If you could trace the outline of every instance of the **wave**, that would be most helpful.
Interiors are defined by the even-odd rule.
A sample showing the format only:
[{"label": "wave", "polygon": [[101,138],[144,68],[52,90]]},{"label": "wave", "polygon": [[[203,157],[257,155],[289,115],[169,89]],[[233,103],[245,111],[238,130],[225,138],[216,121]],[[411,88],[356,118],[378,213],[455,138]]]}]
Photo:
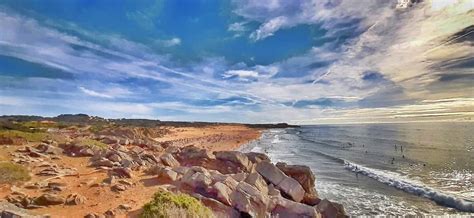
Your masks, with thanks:
[{"label": "wave", "polygon": [[410,180],[402,177],[402,176],[395,173],[387,172],[380,170],[370,168],[355,164],[348,161],[343,161],[346,169],[354,172],[359,173],[368,177],[376,180],[382,183],[406,192],[427,198],[441,205],[457,209],[461,211],[468,212],[474,212],[474,202],[451,196],[438,190],[429,187],[419,182]]}]

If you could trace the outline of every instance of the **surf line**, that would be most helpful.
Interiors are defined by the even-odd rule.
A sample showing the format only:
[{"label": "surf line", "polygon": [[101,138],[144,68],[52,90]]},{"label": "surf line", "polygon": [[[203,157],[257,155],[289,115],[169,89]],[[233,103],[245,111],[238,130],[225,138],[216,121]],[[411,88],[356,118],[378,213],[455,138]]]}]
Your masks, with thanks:
[{"label": "surf line", "polygon": [[435,202],[440,205],[449,207],[457,209],[464,212],[474,212],[474,202],[451,196],[438,190],[419,184],[414,184],[418,182],[408,180],[401,178],[396,178],[397,176],[387,172],[366,167],[352,163],[348,161],[344,160],[344,166],[347,170],[366,176],[382,183],[406,192],[423,197],[427,198]]}]

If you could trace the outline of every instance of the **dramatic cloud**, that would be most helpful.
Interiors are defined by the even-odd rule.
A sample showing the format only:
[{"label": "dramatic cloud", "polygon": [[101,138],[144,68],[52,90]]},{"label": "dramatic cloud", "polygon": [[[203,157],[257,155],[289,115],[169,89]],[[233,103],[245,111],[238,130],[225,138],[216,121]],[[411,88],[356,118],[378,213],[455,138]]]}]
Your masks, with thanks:
[{"label": "dramatic cloud", "polygon": [[128,11],[126,7],[112,10],[113,18],[106,17],[77,19],[66,14],[53,14],[25,3],[21,9],[17,4],[0,3],[0,39],[0,113],[56,115],[60,113],[87,113],[108,117],[139,117],[175,120],[250,122],[334,123],[355,122],[400,122],[446,120],[466,121],[473,118],[474,19],[474,2],[470,0],[433,0],[405,6],[391,0],[375,1],[371,0],[351,1],[335,0],[301,1],[265,0],[259,1],[232,1],[230,10],[221,6],[192,7],[197,11],[177,15],[166,11],[183,12],[179,5],[158,4],[149,8],[145,5]]}]

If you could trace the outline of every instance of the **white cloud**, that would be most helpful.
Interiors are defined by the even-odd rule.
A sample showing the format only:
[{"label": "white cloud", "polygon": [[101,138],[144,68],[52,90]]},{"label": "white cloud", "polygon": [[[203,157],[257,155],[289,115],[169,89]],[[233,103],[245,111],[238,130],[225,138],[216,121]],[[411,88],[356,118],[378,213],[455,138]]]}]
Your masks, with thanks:
[{"label": "white cloud", "polygon": [[79,87],[80,90],[84,93],[90,96],[96,97],[107,98],[113,98],[113,96],[101,93],[91,90],[87,89],[83,87]]},{"label": "white cloud", "polygon": [[228,70],[230,71],[226,71],[223,75],[223,78],[228,78],[236,76],[237,77],[241,79],[255,79],[259,77],[259,73],[255,71],[247,70]]},{"label": "white cloud", "polygon": [[163,46],[168,47],[176,46],[181,44],[181,39],[176,37],[168,40],[161,40],[160,42]]},{"label": "white cloud", "polygon": [[228,30],[228,31],[239,32],[243,32],[247,30],[247,28],[245,26],[246,22],[235,22],[237,23],[233,23],[229,25]]}]

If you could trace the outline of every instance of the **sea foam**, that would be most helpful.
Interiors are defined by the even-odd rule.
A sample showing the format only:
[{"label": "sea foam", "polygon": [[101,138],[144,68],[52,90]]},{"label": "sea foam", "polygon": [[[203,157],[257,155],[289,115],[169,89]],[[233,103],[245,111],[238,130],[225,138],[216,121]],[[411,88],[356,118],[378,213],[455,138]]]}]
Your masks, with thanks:
[{"label": "sea foam", "polygon": [[344,160],[345,168],[349,170],[366,176],[376,180],[382,183],[393,187],[406,192],[427,198],[441,205],[450,207],[455,208],[461,211],[468,212],[474,212],[474,202],[459,198],[445,193],[441,191],[427,186],[419,182],[408,179],[402,176],[392,172],[388,172],[371,168],[366,167],[358,165]]}]

